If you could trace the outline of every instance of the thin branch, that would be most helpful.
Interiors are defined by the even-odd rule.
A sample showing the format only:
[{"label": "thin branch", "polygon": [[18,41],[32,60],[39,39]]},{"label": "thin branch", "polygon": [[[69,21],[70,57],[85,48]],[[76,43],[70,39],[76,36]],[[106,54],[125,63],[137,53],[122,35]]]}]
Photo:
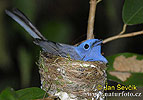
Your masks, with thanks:
[{"label": "thin branch", "polygon": [[118,34],[120,35],[122,34],[125,33],[127,25],[128,24],[124,24],[123,27],[122,31]]},{"label": "thin branch", "polygon": [[97,3],[101,2],[103,0],[97,0]]},{"label": "thin branch", "polygon": [[90,8],[88,21],[87,34],[87,39],[93,39],[94,37],[93,30],[94,32],[94,25],[95,15],[97,2],[96,0],[90,0]]},{"label": "thin branch", "polygon": [[126,34],[113,36],[108,38],[104,40],[103,39],[103,44],[104,44],[111,41],[121,38],[130,37],[143,34],[143,31],[137,31],[139,32],[134,32]]}]

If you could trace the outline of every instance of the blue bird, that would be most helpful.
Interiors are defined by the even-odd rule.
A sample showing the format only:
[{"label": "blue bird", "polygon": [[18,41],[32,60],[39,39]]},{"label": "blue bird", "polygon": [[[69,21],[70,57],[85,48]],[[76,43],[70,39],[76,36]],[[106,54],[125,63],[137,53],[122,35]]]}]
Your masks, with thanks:
[{"label": "blue bird", "polygon": [[54,55],[56,55],[64,57],[68,57],[69,54],[71,58],[72,59],[76,60],[89,61],[100,61],[104,63],[108,63],[108,62],[104,56],[102,56],[101,51],[101,45],[102,41],[98,39],[91,39],[87,40],[79,45],[78,46],[74,46],[61,43],[57,43],[52,41],[47,40],[37,29],[25,15],[19,10],[15,8],[11,10],[13,11],[6,10],[6,14],[10,16],[12,18],[24,28],[34,39],[34,42],[35,44],[41,46],[44,51]]}]

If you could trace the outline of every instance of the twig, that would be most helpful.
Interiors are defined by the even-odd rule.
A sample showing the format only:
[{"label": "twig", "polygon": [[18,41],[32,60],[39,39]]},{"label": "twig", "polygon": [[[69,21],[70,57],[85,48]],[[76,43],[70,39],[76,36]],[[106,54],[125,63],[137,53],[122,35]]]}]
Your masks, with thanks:
[{"label": "twig", "polygon": [[123,27],[122,31],[118,34],[120,35],[122,34],[125,33],[127,25],[128,24],[124,24]]},{"label": "twig", "polygon": [[122,35],[118,34],[120,35],[113,36],[108,38],[104,40],[103,39],[103,44],[104,44],[113,40],[121,38],[130,37],[143,34],[143,31],[137,31],[139,32],[134,32]]},{"label": "twig", "polygon": [[87,34],[87,39],[93,39],[94,37],[93,30],[94,32],[94,26],[95,14],[97,2],[96,0],[90,0],[90,8],[88,21]]},{"label": "twig", "polygon": [[103,0],[97,0],[97,3],[101,2]]}]

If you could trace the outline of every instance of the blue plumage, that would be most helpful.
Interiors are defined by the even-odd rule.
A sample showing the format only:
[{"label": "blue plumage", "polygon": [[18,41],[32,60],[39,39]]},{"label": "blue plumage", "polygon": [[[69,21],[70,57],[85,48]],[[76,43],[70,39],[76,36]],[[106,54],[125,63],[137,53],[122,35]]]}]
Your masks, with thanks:
[{"label": "blue plumage", "polygon": [[102,56],[101,51],[101,45],[102,41],[98,39],[90,39],[88,40],[87,40],[79,45],[80,46],[75,47],[75,49],[78,54],[79,55],[80,55],[81,60],[88,61],[101,61],[105,63],[109,63],[108,62],[104,56]]},{"label": "blue plumage", "polygon": [[30,21],[22,12],[17,9],[14,9],[11,11],[6,10],[6,14],[10,16],[12,18],[24,28],[35,40],[34,39],[34,43],[40,46],[46,52],[56,55],[64,57],[67,57],[69,54],[71,58],[76,60],[91,61],[100,61],[105,63],[109,63],[108,62],[104,56],[102,56],[101,51],[101,45],[102,41],[98,39],[91,39],[87,40],[79,45],[78,46],[74,46],[60,43],[53,42],[46,39],[36,28]]}]

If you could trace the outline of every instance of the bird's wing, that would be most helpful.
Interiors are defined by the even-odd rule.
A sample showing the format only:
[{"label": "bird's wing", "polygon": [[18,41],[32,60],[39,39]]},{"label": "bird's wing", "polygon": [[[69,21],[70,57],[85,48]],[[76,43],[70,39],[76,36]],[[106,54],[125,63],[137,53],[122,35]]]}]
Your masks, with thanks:
[{"label": "bird's wing", "polygon": [[75,46],[64,44],[50,41],[46,40],[47,41],[42,40],[42,41],[38,39],[37,38],[34,42],[35,44],[40,45],[43,49],[43,50],[52,54],[58,55],[64,57],[68,57],[68,54],[72,59],[79,60],[80,60],[80,57],[77,53],[75,49]]},{"label": "bird's wing", "polygon": [[45,38],[37,29],[31,22],[21,11],[16,8],[13,8],[12,11],[6,10],[5,9],[6,14],[10,16],[12,18],[24,28],[33,38],[39,38],[37,39],[47,40]]}]

